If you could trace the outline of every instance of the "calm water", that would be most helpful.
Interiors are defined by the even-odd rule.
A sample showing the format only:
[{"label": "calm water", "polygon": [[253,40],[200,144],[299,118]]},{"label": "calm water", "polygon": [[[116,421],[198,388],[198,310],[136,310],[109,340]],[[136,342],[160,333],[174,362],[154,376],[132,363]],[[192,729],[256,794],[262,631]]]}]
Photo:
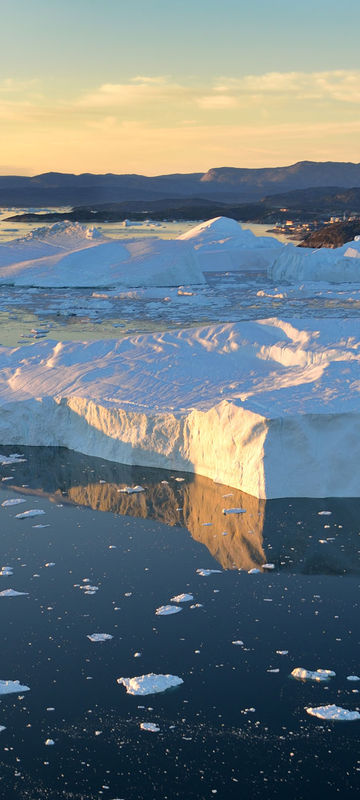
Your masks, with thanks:
[{"label": "calm water", "polygon": [[[25,462],[1,467],[1,499],[24,498],[24,504],[1,508],[1,563],[14,567],[12,577],[0,577],[0,592],[7,587],[30,593],[27,597],[0,598],[1,679],[17,679],[31,687],[28,693],[0,698],[0,724],[7,727],[0,735],[0,796],[9,799],[73,798],[87,800],[106,796],[111,800],[262,797],[281,798],[354,797],[359,775],[359,723],[328,723],[308,717],[304,706],[334,703],[354,710],[360,706],[357,684],[346,681],[346,675],[359,674],[359,538],[360,500],[286,500],[265,502],[199,477],[117,465],[54,448],[24,448]],[[115,679],[153,672],[178,674],[185,682],[177,690],[141,698],[127,695]],[[295,666],[333,669],[337,676],[327,685],[303,684],[288,678]],[[180,592],[191,592],[201,607],[183,606],[183,612],[169,617],[156,617],[155,609]],[[102,644],[91,643],[86,635],[105,631],[115,638]],[[118,489],[139,482],[146,491],[137,495],[123,495]],[[43,509],[43,515],[18,521],[14,515],[28,509]],[[246,514],[224,517],[221,509],[232,506],[245,507]],[[140,722],[154,722],[161,728],[158,734],[140,730]],[[99,590],[88,596],[79,587],[87,580]],[[221,569],[221,573],[201,578],[197,568]],[[261,568],[266,561],[276,564],[272,573]],[[55,746],[44,746],[46,738],[54,739]],[[247,574],[254,567],[260,568],[260,574]],[[13,448],[0,448],[0,453],[14,452]]]}]

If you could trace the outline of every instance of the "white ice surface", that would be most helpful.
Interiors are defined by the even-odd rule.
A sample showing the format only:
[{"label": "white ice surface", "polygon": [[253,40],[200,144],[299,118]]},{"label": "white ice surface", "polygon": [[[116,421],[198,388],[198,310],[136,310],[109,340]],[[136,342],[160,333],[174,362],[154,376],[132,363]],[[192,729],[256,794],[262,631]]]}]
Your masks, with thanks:
[{"label": "white ice surface", "polygon": [[262,270],[270,268],[278,252],[287,247],[272,237],[262,237],[256,236],[249,230],[242,228],[241,224],[232,219],[225,217],[217,217],[201,223],[178,237],[178,240],[185,241],[192,244],[195,249],[201,269],[205,272],[233,270]]},{"label": "white ice surface", "polygon": [[292,669],[291,676],[294,678],[299,680],[321,682],[328,681],[330,678],[335,676],[335,672],[327,669],[318,669],[314,671],[308,670],[304,668],[298,668]]},{"label": "white ice surface", "polygon": [[187,593],[183,593],[178,595],[171,598],[169,602],[178,603],[190,602],[194,599],[192,594]]},{"label": "white ice surface", "polygon": [[307,707],[306,712],[310,715],[326,721],[355,721],[360,720],[360,713],[357,711],[351,711],[333,704],[316,707]]},{"label": "white ice surface", "polygon": [[41,509],[30,509],[28,510],[15,515],[16,520],[17,519],[26,519],[45,514],[45,511]]},{"label": "white ice surface", "polygon": [[360,471],[355,467],[360,459],[360,383],[358,379],[360,356],[360,319],[283,320],[273,319],[224,324],[85,343],[40,341],[29,347],[0,348],[0,441],[16,444],[65,446],[81,452],[124,463],[166,468],[198,473],[260,497],[317,496],[360,496]]},{"label": "white ice surface", "polygon": [[19,592],[10,588],[11,589],[7,589],[0,592],[0,598],[23,596],[28,595],[28,593],[26,592]]},{"label": "white ice surface", "polygon": [[181,685],[183,681],[180,677],[169,674],[160,674],[150,673],[145,675],[126,678],[121,677],[117,679],[117,683],[124,685],[128,694],[137,695],[144,695],[160,693],[166,691],[167,689]]},{"label": "white ice surface", "polygon": [[140,729],[146,731],[150,732],[154,732],[156,733],[160,731],[160,727],[157,724],[149,722],[143,722],[141,723],[140,724]]},{"label": "white ice surface", "polygon": [[104,642],[113,639],[113,636],[109,634],[105,633],[94,633],[92,634],[88,634],[87,637],[91,642]]},{"label": "white ice surface", "polygon": [[358,236],[353,242],[349,242],[338,248],[321,248],[314,250],[306,248],[286,247],[279,250],[273,262],[268,269],[268,276],[275,281],[288,281],[294,283],[305,281],[317,282],[324,281],[335,283],[360,282],[360,241]]},{"label": "white ice surface", "polygon": [[14,681],[10,680],[0,680],[0,695],[6,695],[12,693],[20,693],[31,690],[29,686],[23,685],[17,680]]},{"label": "white ice surface", "polygon": [[169,605],[163,605],[156,609],[155,613],[159,616],[163,616],[172,615],[177,613],[181,611],[183,609],[179,606],[173,605],[167,604]]},{"label": "white ice surface", "polygon": [[16,498],[13,498],[3,501],[1,504],[2,507],[9,507],[24,503],[26,500],[24,499]]}]

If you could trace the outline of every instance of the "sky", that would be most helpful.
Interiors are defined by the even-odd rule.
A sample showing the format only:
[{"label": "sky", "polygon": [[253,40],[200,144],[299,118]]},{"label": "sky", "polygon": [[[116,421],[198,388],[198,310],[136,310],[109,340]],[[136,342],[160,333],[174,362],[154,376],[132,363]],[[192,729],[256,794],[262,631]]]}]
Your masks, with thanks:
[{"label": "sky", "polygon": [[100,0],[1,0],[0,57],[0,174],[32,175],[48,171],[138,173],[149,175],[179,172],[204,172],[213,167],[229,166],[246,167],[280,166],[303,160],[335,160],[360,162],[360,59],[359,54],[360,0],[218,0]]}]

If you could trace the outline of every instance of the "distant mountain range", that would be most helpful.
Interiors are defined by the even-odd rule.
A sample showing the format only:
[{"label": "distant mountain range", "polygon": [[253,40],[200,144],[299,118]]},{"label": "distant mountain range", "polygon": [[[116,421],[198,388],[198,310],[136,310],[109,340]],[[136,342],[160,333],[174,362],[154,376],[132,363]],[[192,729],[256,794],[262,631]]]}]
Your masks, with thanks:
[{"label": "distant mountain range", "polygon": [[292,165],[283,167],[252,169],[225,167],[211,169],[205,173],[174,174],[151,177],[134,174],[107,174],[103,175],[87,173],[79,175],[51,172],[32,177],[12,176],[0,176],[0,206],[51,207],[62,205],[85,206],[113,203],[128,203],[134,201],[148,202],[183,199],[187,201],[193,199],[229,204],[256,203],[270,196],[278,195],[275,206],[287,204],[286,193],[305,189],[311,199],[313,193],[308,190],[321,190],[318,199],[321,204],[321,194],[327,187],[337,191],[360,188],[360,164],[340,162],[319,162],[303,161]]}]

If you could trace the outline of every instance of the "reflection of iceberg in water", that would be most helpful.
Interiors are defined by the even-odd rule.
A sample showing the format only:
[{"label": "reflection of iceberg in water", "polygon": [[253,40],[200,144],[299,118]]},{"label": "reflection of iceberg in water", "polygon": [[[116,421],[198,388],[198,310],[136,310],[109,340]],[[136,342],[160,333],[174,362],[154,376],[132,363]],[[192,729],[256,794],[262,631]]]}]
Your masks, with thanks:
[{"label": "reflection of iceberg in water", "polygon": [[[15,489],[25,495],[45,495],[55,501],[87,506],[93,509],[141,518],[150,518],[167,525],[187,528],[194,540],[203,544],[224,569],[234,568],[248,570],[273,561],[277,570],[293,573],[332,574],[359,573],[358,522],[360,514],[360,499],[336,498],[325,500],[296,498],[265,501],[219,484],[199,475],[172,473],[158,470],[127,466],[90,457],[61,448],[26,447],[20,449],[27,460],[10,466],[0,467],[0,487],[8,493]],[[121,487],[142,485],[146,491],[134,494],[123,494]],[[232,507],[243,507],[247,513],[224,516],[221,510]],[[3,475],[13,476],[13,481],[1,483]],[[318,512],[330,508],[332,515],[320,516]],[[0,452],[13,453],[13,447],[2,447]]]}]

